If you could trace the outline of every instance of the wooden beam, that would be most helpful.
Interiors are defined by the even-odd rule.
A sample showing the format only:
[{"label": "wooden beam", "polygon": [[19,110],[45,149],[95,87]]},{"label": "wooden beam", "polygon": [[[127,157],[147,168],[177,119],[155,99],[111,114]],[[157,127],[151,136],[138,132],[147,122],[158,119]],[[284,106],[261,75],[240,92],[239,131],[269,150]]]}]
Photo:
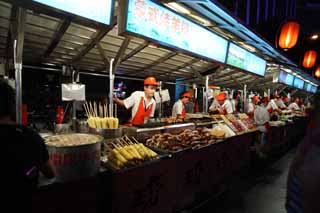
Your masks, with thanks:
[{"label": "wooden beam", "polygon": [[123,41],[114,60],[113,73],[115,74],[117,68],[121,62],[126,49],[127,49],[127,48],[129,44],[131,39],[129,38],[131,37],[126,37]]},{"label": "wooden beam", "polygon": [[69,18],[65,19],[64,19],[62,23],[61,23],[59,27],[56,31],[50,44],[45,52],[43,56],[43,60],[44,59],[50,56],[51,52],[52,53],[59,43],[61,39],[69,27],[71,23],[71,19]]},{"label": "wooden beam", "polygon": [[159,65],[159,64],[164,62],[172,57],[176,56],[179,53],[173,52],[171,52],[165,55],[165,56],[160,58],[147,66],[140,71],[138,72],[143,72],[147,71],[153,67]]},{"label": "wooden beam", "polygon": [[106,66],[109,66],[109,63],[110,59],[105,55],[104,50],[102,47],[100,41],[96,46],[98,50],[101,57],[101,58]]},{"label": "wooden beam", "polygon": [[135,55],[144,49],[150,44],[148,43],[150,42],[146,41],[144,42],[136,48],[132,50],[132,51],[125,56],[123,57],[121,62],[123,62],[127,60]]},{"label": "wooden beam", "polygon": [[95,37],[91,39],[85,48],[80,52],[78,54],[75,58],[71,60],[70,64],[75,64],[79,61],[80,61],[82,57],[83,57],[95,47],[97,43],[98,43],[103,39],[105,35],[107,35],[109,31],[111,31],[114,25],[112,27],[108,28],[103,28],[101,29],[97,32]]}]

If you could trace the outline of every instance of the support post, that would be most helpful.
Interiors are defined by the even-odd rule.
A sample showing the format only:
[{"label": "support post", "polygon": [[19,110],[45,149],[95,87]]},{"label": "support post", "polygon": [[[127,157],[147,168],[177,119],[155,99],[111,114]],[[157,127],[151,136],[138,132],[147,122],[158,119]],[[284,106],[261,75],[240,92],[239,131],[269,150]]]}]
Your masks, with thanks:
[{"label": "support post", "polygon": [[24,38],[24,34],[26,15],[26,10],[22,8],[18,9],[17,30],[16,39],[14,42],[14,61],[15,73],[15,77],[16,85],[15,83],[16,89],[16,121],[18,124],[22,124],[22,58],[23,54]]},{"label": "support post", "polygon": [[208,113],[208,98],[209,84],[209,76],[206,76],[205,79],[205,111],[203,112]]},{"label": "support post", "polygon": [[113,105],[113,99],[114,83],[114,78],[113,67],[114,59],[113,57],[110,61],[109,66],[110,64],[109,69],[109,85],[110,83],[109,88],[109,105],[110,103],[112,107]]}]

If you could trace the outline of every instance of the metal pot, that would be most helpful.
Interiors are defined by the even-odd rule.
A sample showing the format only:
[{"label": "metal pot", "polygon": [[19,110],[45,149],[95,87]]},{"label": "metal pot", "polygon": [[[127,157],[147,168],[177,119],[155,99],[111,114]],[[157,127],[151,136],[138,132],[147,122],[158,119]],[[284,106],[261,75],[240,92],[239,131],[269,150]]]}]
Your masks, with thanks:
[{"label": "metal pot", "polygon": [[92,134],[96,134],[101,136],[105,139],[114,139],[122,137],[123,133],[123,129],[120,127],[121,128],[107,129],[103,129],[91,128],[90,126],[89,131]]},{"label": "metal pot", "polygon": [[[99,172],[100,166],[101,142],[104,138],[97,136],[97,141],[93,143],[81,145],[71,146],[64,146],[60,147],[51,145],[47,145],[47,147],[51,161],[52,161],[56,171],[56,182],[65,182],[80,179],[91,177],[95,175]],[[84,134],[76,134],[79,135],[86,135]]]}]

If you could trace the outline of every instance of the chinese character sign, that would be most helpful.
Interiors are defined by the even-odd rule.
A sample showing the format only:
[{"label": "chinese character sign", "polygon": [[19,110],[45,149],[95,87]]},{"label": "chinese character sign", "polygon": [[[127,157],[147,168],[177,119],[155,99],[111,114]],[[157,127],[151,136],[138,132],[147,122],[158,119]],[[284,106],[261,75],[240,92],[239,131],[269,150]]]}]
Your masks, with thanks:
[{"label": "chinese character sign", "polygon": [[175,47],[201,56],[221,62],[225,62],[228,41],[222,38],[210,31],[200,26],[168,9],[149,0],[128,0],[128,14],[125,28],[127,32],[135,33],[156,41],[162,44]]}]

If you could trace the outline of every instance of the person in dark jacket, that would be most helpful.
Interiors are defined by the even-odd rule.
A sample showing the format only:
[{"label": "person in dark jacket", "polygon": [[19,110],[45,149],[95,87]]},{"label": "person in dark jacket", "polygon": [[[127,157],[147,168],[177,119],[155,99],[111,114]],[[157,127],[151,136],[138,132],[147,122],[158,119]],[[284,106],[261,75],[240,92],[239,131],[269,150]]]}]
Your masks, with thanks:
[{"label": "person in dark jacket", "polygon": [[39,172],[41,172],[48,178],[53,178],[55,175],[53,167],[49,159],[49,155],[43,140],[37,133],[30,129],[21,125],[16,124],[14,120],[15,110],[15,91],[4,81],[0,79],[0,97],[1,101],[0,108],[0,127],[1,149],[1,178],[0,185],[1,183],[2,203],[1,208],[4,210],[9,210],[8,212],[32,212],[32,193],[37,187]]},{"label": "person in dark jacket", "polygon": [[296,154],[294,158],[289,171],[287,187],[287,194],[286,207],[288,213],[313,213],[320,212],[320,204],[319,200],[320,192],[320,94],[318,93],[314,99],[316,103],[313,113],[311,117],[311,121],[308,127],[307,133],[302,142],[299,146]]}]

